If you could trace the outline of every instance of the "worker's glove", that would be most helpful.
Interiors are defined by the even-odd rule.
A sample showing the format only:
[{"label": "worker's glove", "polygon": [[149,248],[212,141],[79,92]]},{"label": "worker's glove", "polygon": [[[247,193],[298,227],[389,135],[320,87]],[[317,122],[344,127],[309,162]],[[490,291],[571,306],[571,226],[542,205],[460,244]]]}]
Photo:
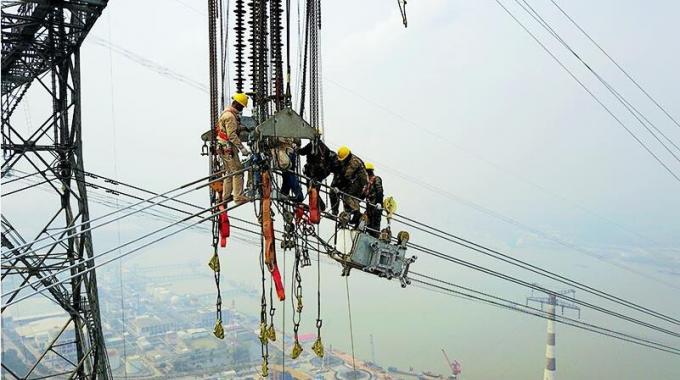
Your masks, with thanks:
[{"label": "worker's glove", "polygon": [[247,157],[248,156],[252,153],[246,148],[244,146],[240,151],[242,155]]},{"label": "worker's glove", "polygon": [[383,208],[382,204],[378,203],[377,203],[375,207],[376,207],[377,210],[381,211]]}]

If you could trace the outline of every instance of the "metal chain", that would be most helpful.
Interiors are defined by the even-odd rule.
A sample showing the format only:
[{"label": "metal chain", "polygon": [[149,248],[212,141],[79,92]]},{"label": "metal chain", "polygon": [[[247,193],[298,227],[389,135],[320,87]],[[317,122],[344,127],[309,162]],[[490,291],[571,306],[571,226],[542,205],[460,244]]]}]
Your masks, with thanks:
[{"label": "metal chain", "polygon": [[[321,329],[323,322],[321,318],[321,299],[320,284],[321,286],[320,261],[321,261],[320,256],[321,249],[319,240],[317,242],[317,316],[316,320],[317,334],[317,338],[315,342],[312,347],[312,349],[318,357],[323,358],[324,356],[324,347],[321,338]],[[321,227],[317,226],[317,236],[320,232],[320,228]]]},{"label": "metal chain", "polygon": [[303,350],[303,349],[299,341],[298,331],[301,320],[301,313],[303,309],[302,292],[302,280],[300,272],[300,263],[301,253],[299,247],[296,247],[295,254],[295,258],[293,272],[294,296],[291,300],[294,308],[293,315],[294,345],[291,354],[292,359],[295,359],[299,357]]},{"label": "metal chain", "polygon": [[275,309],[274,305],[273,290],[273,280],[270,281],[269,296],[269,318],[270,316],[269,326],[267,330],[267,336],[270,342],[276,341],[276,334],[274,324]]},{"label": "metal chain", "polygon": [[[218,99],[217,78],[217,29],[216,24],[218,15],[217,0],[208,0],[208,18],[209,52],[210,94],[210,129],[212,130],[217,122],[217,115],[218,111],[217,106]],[[213,271],[216,288],[216,320],[213,332],[216,337],[220,339],[224,339],[224,330],[222,324],[222,301],[220,289],[220,263],[218,253],[219,232],[217,206],[219,194],[210,186],[210,203],[214,207],[213,212],[215,215],[211,218],[212,242],[213,254],[208,264]],[[216,141],[213,133],[210,149],[209,169],[212,176],[219,168],[219,158],[215,151]]]},{"label": "metal chain", "polygon": [[[267,322],[267,309],[266,286],[264,248],[264,236],[261,234],[261,248],[260,257],[261,279],[261,299],[260,322],[259,338],[261,343],[261,355],[263,360],[261,370],[261,374],[264,378],[268,376],[268,345]],[[257,207],[254,202],[254,207],[256,215],[262,215],[257,213]],[[259,218],[261,224],[262,217]]]}]

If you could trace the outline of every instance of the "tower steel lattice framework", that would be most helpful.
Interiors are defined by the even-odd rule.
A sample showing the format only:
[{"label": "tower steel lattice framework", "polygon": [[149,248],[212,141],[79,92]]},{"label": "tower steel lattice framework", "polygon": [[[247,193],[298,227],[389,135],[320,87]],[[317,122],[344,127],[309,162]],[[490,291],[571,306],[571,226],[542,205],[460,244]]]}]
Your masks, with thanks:
[{"label": "tower steel lattice framework", "polygon": [[[101,326],[91,233],[87,232],[89,217],[87,194],[84,180],[82,148],[80,61],[80,46],[107,4],[108,0],[26,0],[2,2],[2,147],[3,153],[2,178],[9,177],[15,167],[29,168],[54,190],[52,197],[59,202],[54,213],[50,208],[31,216],[32,220],[44,227],[30,241],[52,235],[51,241],[67,238],[62,242],[40,248],[46,241],[11,251],[15,248],[26,245],[26,241],[4,213],[2,217],[2,284],[24,285],[38,280],[45,296],[61,307],[68,316],[59,333],[51,337],[41,353],[27,350],[19,354],[25,368],[12,368],[10,363],[2,362],[2,377],[19,379],[56,377],[85,379],[112,378]],[[31,132],[13,127],[13,113],[30,87],[46,93],[47,102],[42,107],[51,111],[48,117]],[[2,311],[3,315],[23,293],[19,290],[6,294],[7,289],[3,289]],[[60,274],[55,272],[68,267],[72,268]],[[22,292],[35,291],[30,286]]]}]

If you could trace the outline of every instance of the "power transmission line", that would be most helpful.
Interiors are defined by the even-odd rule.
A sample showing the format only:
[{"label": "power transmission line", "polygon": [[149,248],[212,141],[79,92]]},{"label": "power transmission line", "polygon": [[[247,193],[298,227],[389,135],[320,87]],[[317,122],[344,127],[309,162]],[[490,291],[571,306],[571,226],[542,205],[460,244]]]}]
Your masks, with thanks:
[{"label": "power transmission line", "polygon": [[[648,313],[663,320],[680,326],[680,320],[655,311],[589,286],[582,283],[537,266],[487,247],[428,225],[398,214],[394,215],[398,217],[395,221],[455,244],[471,249],[488,256],[559,282],[600,297],[624,306],[632,308],[643,313]],[[409,222],[397,220],[400,218]]]},{"label": "power transmission line", "polygon": [[[123,255],[121,255],[121,257],[117,257],[106,262],[100,264],[99,266],[104,265],[118,259],[122,258],[122,256],[124,256],[132,253],[132,251],[131,252],[127,252]],[[238,229],[241,229],[254,234],[258,235],[261,233],[254,231],[249,230],[238,226],[232,226]],[[550,293],[549,292],[548,290],[540,287],[535,287],[535,289],[539,290]],[[149,243],[144,246],[137,248],[133,251],[136,251],[140,249],[153,243],[154,242],[150,243]],[[178,231],[175,232],[164,237],[160,238],[162,239],[175,233],[180,232]],[[615,336],[609,335],[613,337],[618,339],[622,337],[619,336]],[[208,218],[203,218],[202,221],[204,221],[210,218],[211,217],[206,217]],[[625,335],[626,334],[615,332],[617,334],[621,335]],[[417,245],[415,249],[421,249],[424,247],[417,247]],[[313,251],[314,249],[313,245],[310,247]],[[34,292],[33,294],[36,294],[40,292],[39,290],[38,292]],[[191,225],[186,227],[185,228],[185,229],[191,227]],[[24,297],[26,298],[31,296],[31,295]],[[469,298],[469,295],[465,295],[465,296]],[[565,322],[565,324],[569,324],[571,323]],[[102,255],[97,255],[98,258]],[[420,250],[422,251],[428,253],[424,250]],[[20,300],[15,301],[19,303]],[[47,289],[45,289],[40,290],[43,291]],[[602,334],[604,335],[608,335],[609,334]],[[185,218],[185,220],[187,219],[189,218]],[[577,327],[579,326],[574,326]],[[596,332],[598,331],[593,331]],[[627,339],[622,339],[625,340]],[[637,342],[632,342],[635,343]],[[646,344],[641,344],[644,345]]]},{"label": "power transmission line", "polygon": [[[85,270],[79,272],[74,275],[61,279],[53,283],[48,286],[35,291],[13,301],[2,305],[3,309],[47,290],[97,268],[122,258],[174,235],[184,231],[221,213],[221,211],[218,211],[193,223],[151,241],[106,261],[97,264]],[[87,259],[86,261],[92,261],[133,243],[142,240],[159,232],[181,223],[185,222],[195,216],[200,215],[213,208],[209,207],[199,212],[156,230],[116,247]],[[27,284],[19,287],[8,293],[2,294],[2,297],[27,287],[39,284],[42,281],[34,281],[33,283]],[[75,264],[58,270],[51,276],[56,278],[56,274],[75,268],[81,264]]]},{"label": "power transmission line", "polygon": [[[676,286],[628,267],[607,261],[601,257],[571,243],[567,243],[560,239],[524,225],[511,218],[506,217],[475,204],[473,208],[495,218],[499,218],[516,226],[538,234],[547,239],[555,242],[568,248],[574,249],[607,263],[665,285],[677,288]],[[646,240],[651,241],[648,237],[643,236],[637,232],[632,231],[613,221],[563,197],[548,190],[532,181],[520,177],[518,174],[509,172],[516,178],[552,196],[572,204],[572,206],[576,207],[607,222],[616,226],[622,230],[636,235]],[[139,55],[130,51],[124,52],[125,48],[117,47],[123,55],[127,56],[134,62],[141,64],[150,69],[162,75],[172,70],[166,68]],[[332,80],[327,78],[328,81],[342,89],[348,91],[388,113],[413,125],[417,125],[413,122],[398,114],[386,107]],[[418,125],[419,128],[459,149],[469,152],[442,136]],[[477,155],[476,157],[504,173],[508,174],[508,171],[497,164]],[[455,198],[468,206],[474,205],[471,202],[463,201],[457,197]],[[170,79],[182,81],[174,75],[165,75]],[[207,94],[207,85],[200,83],[203,89]],[[422,185],[422,181],[413,181],[416,183]],[[99,44],[102,46],[108,46],[104,44]]]},{"label": "power transmission line", "polygon": [[625,129],[628,134],[641,146],[676,180],[680,183],[680,177],[656,154],[636,135],[632,131],[620,118],[615,115],[611,109],[604,104],[600,98],[593,93],[561,60],[537,38],[535,34],[530,31],[509,9],[498,0],[494,1],[527,33],[531,36],[533,40],[541,46],[569,75],[595,100],[621,127]]},{"label": "power transmission line", "polygon": [[[180,186],[174,189],[168,191],[160,195],[157,195],[132,205],[119,209],[107,214],[67,228],[61,231],[62,236],[74,229],[83,225],[88,224],[88,227],[68,236],[56,239],[52,243],[31,249],[36,250],[45,248],[103,226],[135,214],[153,206],[154,204],[167,202],[170,198],[167,197],[169,194],[182,189],[189,189],[171,197],[175,198],[200,189],[204,188],[206,184],[195,185],[209,179],[210,183],[222,180],[241,173],[249,169],[244,167],[244,169],[231,173],[219,178],[211,179],[212,176],[207,176]],[[104,222],[94,226],[89,226],[93,222],[113,215],[125,210],[149,201],[161,196],[165,198],[159,202],[151,202],[151,204],[142,208]],[[3,257],[7,259],[10,258],[19,258],[28,254],[28,252],[23,254],[8,256],[20,249],[31,246],[36,243],[50,238],[54,239],[54,235],[48,235],[25,244],[22,246],[15,247],[7,251]]]},{"label": "power transmission line", "polygon": [[585,61],[583,57],[574,50],[555,30],[526,0],[514,0],[519,6],[537,22],[551,35],[596,77],[605,87],[626,109],[666,150],[670,154],[674,157],[676,161],[680,162],[680,158],[646,125],[648,124],[659,134],[674,147],[680,151],[680,148],[665,134],[660,130],[643,114],[633,105],[596,71],[590,64]]},{"label": "power transmission line", "polygon": [[[550,294],[550,291],[533,284],[472,263],[425,247],[409,243],[408,246],[417,250],[482,272],[529,288],[542,291]],[[615,302],[623,306],[630,307],[647,315],[653,316],[675,324],[680,324],[680,321],[636,304],[617,297],[612,296],[605,292],[599,291],[594,291],[595,289],[581,284],[583,290],[600,297],[607,295],[609,301]],[[671,335],[680,337],[680,334],[652,324],[645,322],[639,320],[608,309],[579,300],[565,296],[560,296],[570,301],[625,320],[634,323]],[[456,244],[478,252],[488,254],[478,247],[484,247],[474,243],[457,242]],[[534,266],[528,269],[534,272],[538,267]],[[580,284],[577,281],[569,280],[572,284]],[[540,269],[544,273],[553,273],[546,270]],[[359,202],[366,203],[366,202],[355,197]],[[349,194],[341,193],[342,195],[352,197]],[[329,186],[323,184],[320,186],[328,188]],[[393,214],[397,217],[402,217],[398,214]],[[567,277],[560,276],[563,280]]]},{"label": "power transmission line", "polygon": [[[418,276],[429,278],[437,282],[442,282],[451,286],[447,287],[441,285],[419,279],[412,279],[413,282],[428,286],[451,295],[457,296],[471,300],[478,301],[493,306],[526,314],[531,315],[544,319],[550,318],[545,311],[532,307],[524,305],[499,297],[467,288],[467,292],[452,289],[450,287],[463,288],[459,286],[428,276],[416,274]],[[562,316],[554,315],[555,321],[570,326],[605,336],[676,355],[680,355],[680,349],[646,339],[637,337],[610,329]]]},{"label": "power transmission line", "polygon": [[668,117],[676,126],[680,127],[680,123],[653,97],[651,96],[649,92],[642,87],[637,80],[633,78],[631,74],[626,70],[597,42],[554,0],[550,0],[561,13],[580,31],[624,74],[634,85]]},{"label": "power transmission line", "polygon": [[408,243],[408,247],[423,253],[431,255],[447,261],[461,265],[469,268],[522,286],[549,294],[557,295],[564,299],[574,303],[614,317],[676,337],[680,337],[680,333],[643,321],[597,305],[567,296],[557,294],[550,290],[535,284],[467,261],[452,256],[430,248],[412,243]]},{"label": "power transmission line", "polygon": [[[425,224],[399,214],[395,214],[395,217],[406,220],[412,223],[417,223],[420,227],[411,225],[412,227],[423,230],[424,227],[430,230],[432,235],[446,240],[495,258],[527,270],[570,285],[575,286],[594,295],[633,309],[639,312],[676,324],[680,324],[679,320],[639,305],[635,303],[596,289],[577,281],[573,280],[520,260],[515,259],[498,251],[491,249]],[[151,194],[155,193],[118,181],[114,182],[135,188]],[[610,314],[612,313],[622,315],[600,307],[598,311]],[[197,207],[187,202],[179,200],[174,201]],[[654,328],[659,327],[647,323],[646,327]],[[449,238],[453,238],[461,240],[459,243]],[[246,222],[256,226],[256,223]],[[403,223],[403,221],[397,220],[398,222]],[[638,322],[640,320],[632,319]],[[628,321],[632,321],[629,317]],[[441,235],[448,235],[448,237]]]}]

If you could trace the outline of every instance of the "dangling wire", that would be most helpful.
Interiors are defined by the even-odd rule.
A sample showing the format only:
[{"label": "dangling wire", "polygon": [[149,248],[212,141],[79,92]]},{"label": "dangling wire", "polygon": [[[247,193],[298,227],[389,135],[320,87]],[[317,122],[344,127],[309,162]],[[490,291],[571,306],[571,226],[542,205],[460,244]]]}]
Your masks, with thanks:
[{"label": "dangling wire", "polygon": [[[352,358],[352,362],[353,370],[356,371],[355,355],[353,333],[353,329],[351,307],[350,292],[349,287],[348,276],[349,275],[345,276],[346,288],[347,301],[348,313],[349,324],[351,345]],[[346,246],[346,236],[343,235],[342,243],[343,247],[343,254],[347,253]],[[337,236],[337,229],[336,234]]]},{"label": "dangling wire", "polygon": [[408,26],[406,11],[407,0],[397,0],[397,1],[400,11],[402,17],[402,21],[405,28]]}]

